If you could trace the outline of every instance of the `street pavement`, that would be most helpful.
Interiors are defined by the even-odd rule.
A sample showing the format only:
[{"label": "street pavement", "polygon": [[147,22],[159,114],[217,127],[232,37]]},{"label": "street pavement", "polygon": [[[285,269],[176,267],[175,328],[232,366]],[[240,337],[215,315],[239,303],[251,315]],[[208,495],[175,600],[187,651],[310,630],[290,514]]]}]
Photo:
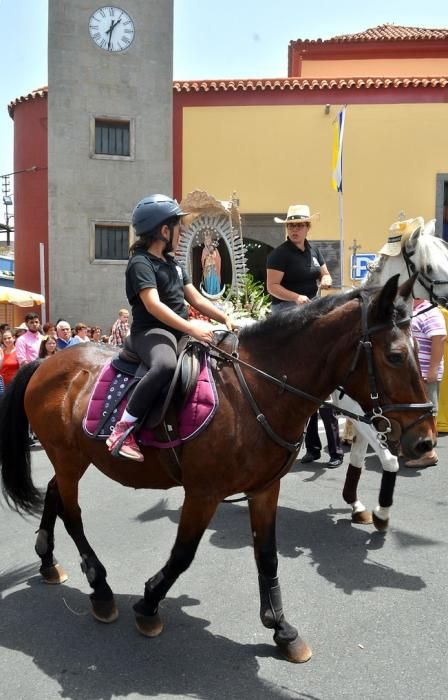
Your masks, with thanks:
[{"label": "street pavement", "polygon": [[[278,518],[279,571],[286,615],[313,648],[314,656],[307,664],[291,665],[280,657],[267,630],[259,623],[257,578],[252,553],[246,504],[222,504],[205,534],[193,565],[177,582],[160,608],[166,626],[161,636],[151,640],[138,634],[131,605],[143,594],[144,581],[164,564],[174,540],[183,491],[133,491],[119,486],[91,468],[81,482],[80,499],[87,536],[106,567],[120,612],[119,620],[109,626],[96,622],[90,614],[87,583],[80,570],[78,553],[59,522],[57,526],[56,554],[70,577],[61,587],[42,584],[33,548],[38,521],[22,518],[2,504],[0,554],[0,697],[12,700],[51,700],[55,698],[95,700],[151,698],[246,699],[301,698],[305,700],[334,700],[357,697],[367,700],[437,700],[447,697],[448,679],[447,649],[448,501],[448,434],[439,437],[439,465],[422,471],[400,468],[389,530],[385,536],[370,526],[353,526],[341,494],[348,454],[342,468],[327,470],[322,462],[296,466],[283,480]],[[369,506],[376,505],[381,478],[377,458],[369,455],[360,490],[362,500]],[[46,454],[36,448],[32,453],[34,481],[42,487],[52,474]]]}]

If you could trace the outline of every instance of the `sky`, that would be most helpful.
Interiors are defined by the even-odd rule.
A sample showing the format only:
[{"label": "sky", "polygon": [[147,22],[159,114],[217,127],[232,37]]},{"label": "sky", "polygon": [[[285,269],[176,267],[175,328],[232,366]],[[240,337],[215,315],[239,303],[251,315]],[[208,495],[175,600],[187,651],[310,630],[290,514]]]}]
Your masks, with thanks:
[{"label": "sky", "polygon": [[[327,39],[339,34],[355,33],[385,23],[401,25],[439,28],[448,26],[447,0],[428,0],[424,2],[409,0],[378,0],[368,3],[357,0],[320,0],[313,2],[306,0],[174,0],[174,79],[181,80],[224,78],[286,77],[288,45],[291,40],[320,38]],[[13,172],[13,123],[7,112],[7,106],[10,101],[36,88],[47,84],[47,25],[48,19],[47,0],[0,0],[0,25],[2,29],[2,46],[3,68],[0,80],[0,175]],[[126,0],[117,0],[112,3],[126,8]],[[0,203],[0,221],[4,221],[4,213]]]}]

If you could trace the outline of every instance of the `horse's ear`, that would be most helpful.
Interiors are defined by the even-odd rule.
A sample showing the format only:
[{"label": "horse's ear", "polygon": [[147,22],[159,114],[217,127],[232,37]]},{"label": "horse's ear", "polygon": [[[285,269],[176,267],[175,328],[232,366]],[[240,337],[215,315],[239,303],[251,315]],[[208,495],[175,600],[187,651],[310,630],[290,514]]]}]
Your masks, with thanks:
[{"label": "horse's ear", "polygon": [[416,272],[407,280],[400,286],[398,290],[398,294],[406,301],[408,300],[412,293],[415,282],[419,274]]},{"label": "horse's ear", "polygon": [[410,235],[410,236],[407,242],[406,243],[406,248],[408,243],[409,245],[410,250],[411,249],[415,249],[416,246],[419,238],[422,234],[426,233],[426,229],[425,229],[420,226]]},{"label": "horse's ear", "polygon": [[371,310],[372,320],[379,322],[385,321],[391,318],[394,307],[394,303],[397,295],[399,274],[396,274],[389,279],[373,300],[371,306]]},{"label": "horse's ear", "polygon": [[424,235],[435,236],[435,227],[436,219],[431,219],[425,224],[423,232]]}]

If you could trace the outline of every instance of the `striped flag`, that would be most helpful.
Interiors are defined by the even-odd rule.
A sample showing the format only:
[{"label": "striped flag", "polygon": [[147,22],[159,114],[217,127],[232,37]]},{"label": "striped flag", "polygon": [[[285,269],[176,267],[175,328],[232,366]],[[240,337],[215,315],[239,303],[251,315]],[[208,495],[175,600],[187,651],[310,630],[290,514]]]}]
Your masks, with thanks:
[{"label": "striped flag", "polygon": [[337,116],[334,122],[333,144],[332,159],[332,186],[335,191],[342,193],[342,165],[343,143],[345,117],[346,107],[343,107]]}]

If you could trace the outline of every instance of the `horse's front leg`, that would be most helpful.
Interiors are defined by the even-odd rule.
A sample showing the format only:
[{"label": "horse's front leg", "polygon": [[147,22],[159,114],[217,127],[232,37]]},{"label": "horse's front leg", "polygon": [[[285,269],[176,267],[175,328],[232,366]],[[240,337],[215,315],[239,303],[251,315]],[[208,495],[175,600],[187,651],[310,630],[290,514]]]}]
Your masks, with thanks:
[{"label": "horse's front leg", "polygon": [[308,661],[313,653],[305,641],[300,638],[296,629],[286,621],[283,611],[280,586],[277,575],[276,516],[280,482],[278,481],[265,491],[255,496],[249,500],[249,506],[255,556],[259,578],[260,602],[260,616],[263,625],[269,629],[274,629],[274,640],[287,660],[298,663]]},{"label": "horse's front leg", "polygon": [[136,616],[136,624],[139,631],[146,636],[153,637],[161,633],[163,624],[158,613],[159,604],[180,575],[189,567],[194,558],[198,546],[204,532],[216,510],[218,503],[215,499],[208,499],[204,496],[200,497],[192,496],[187,493],[184,500],[180,521],[175,542],[168,561],[162,569],[146,582],[144,597],[133,606]]}]

